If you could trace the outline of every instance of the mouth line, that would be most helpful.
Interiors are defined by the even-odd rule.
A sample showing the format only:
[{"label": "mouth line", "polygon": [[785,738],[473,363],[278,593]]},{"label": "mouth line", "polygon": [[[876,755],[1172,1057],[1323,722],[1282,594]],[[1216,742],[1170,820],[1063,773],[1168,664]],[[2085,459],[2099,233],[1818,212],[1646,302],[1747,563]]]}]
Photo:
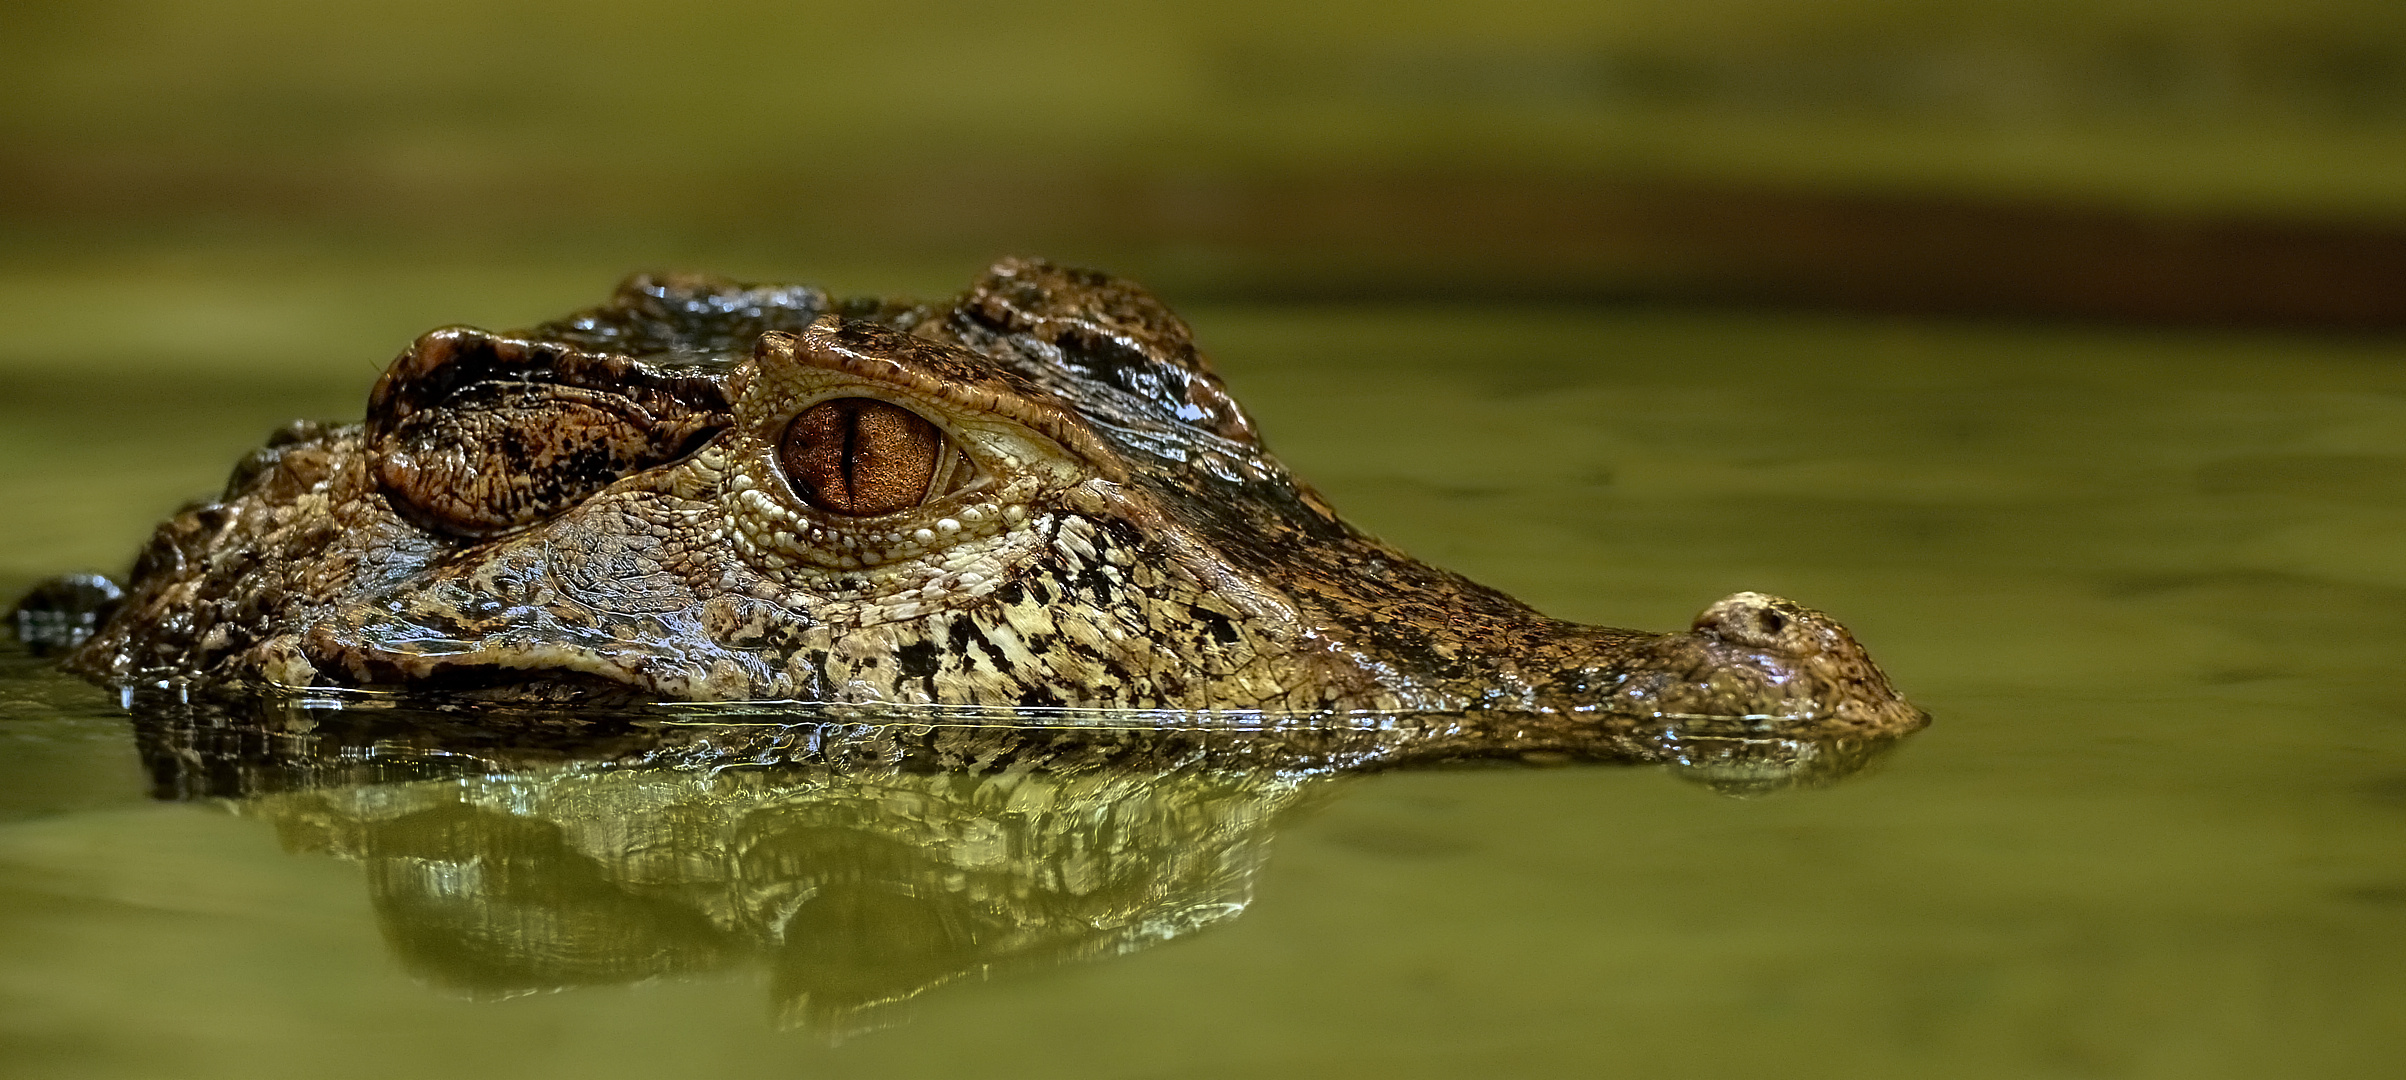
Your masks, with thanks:
[{"label": "mouth line", "polygon": [[[1786,734],[1837,718],[1837,709],[1822,707],[1774,712],[1705,711],[1650,708],[1611,701],[1535,707],[1269,709],[1247,706],[1177,708],[1093,705],[992,705],[762,698],[699,702],[664,699],[632,683],[573,669],[446,665],[434,674],[406,679],[367,679],[352,685],[259,686],[254,691],[295,707],[325,710],[383,709],[445,704],[474,708],[639,712],[663,724],[772,726],[833,721],[939,727],[1200,728],[1221,731],[1373,729],[1416,718],[1455,717],[1604,720],[1663,725],[1695,737],[1740,737]],[[1925,725],[1929,714],[1899,699],[1879,704],[1912,712]]]}]

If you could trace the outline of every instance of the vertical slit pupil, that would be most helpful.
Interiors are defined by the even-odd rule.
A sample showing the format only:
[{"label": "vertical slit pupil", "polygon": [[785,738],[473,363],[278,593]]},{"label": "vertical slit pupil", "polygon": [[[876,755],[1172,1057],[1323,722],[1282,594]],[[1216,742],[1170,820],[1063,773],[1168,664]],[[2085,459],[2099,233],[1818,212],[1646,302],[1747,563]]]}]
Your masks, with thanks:
[{"label": "vertical slit pupil", "polygon": [[930,422],[906,409],[868,398],[838,398],[816,404],[793,418],[779,446],[781,463],[796,492],[817,508],[851,516],[870,516],[906,510],[925,502],[937,464],[946,448],[942,433]]}]

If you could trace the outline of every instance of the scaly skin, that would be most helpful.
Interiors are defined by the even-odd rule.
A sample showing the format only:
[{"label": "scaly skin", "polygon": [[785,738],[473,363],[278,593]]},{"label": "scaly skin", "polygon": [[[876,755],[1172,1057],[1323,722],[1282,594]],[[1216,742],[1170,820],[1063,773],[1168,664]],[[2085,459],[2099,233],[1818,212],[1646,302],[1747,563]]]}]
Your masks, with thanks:
[{"label": "scaly skin", "polygon": [[[1686,633],[1653,634],[1564,623],[1356,532],[1269,454],[1175,316],[1138,286],[1099,274],[1010,259],[952,303],[835,302],[814,290],[694,278],[632,279],[603,307],[514,336],[451,328],[422,337],[378,383],[364,425],[293,427],[239,469],[224,498],[166,522],[139,561],[124,603],[69,663],[114,685],[391,687],[510,700],[778,701],[1240,711],[1755,717],[1763,723],[1871,733],[1910,730],[1923,722],[1842,626],[1790,601],[1744,592],[1712,604]],[[936,425],[967,479],[901,511],[854,518],[813,505],[784,470],[777,440],[797,413],[835,397],[887,401]]]}]

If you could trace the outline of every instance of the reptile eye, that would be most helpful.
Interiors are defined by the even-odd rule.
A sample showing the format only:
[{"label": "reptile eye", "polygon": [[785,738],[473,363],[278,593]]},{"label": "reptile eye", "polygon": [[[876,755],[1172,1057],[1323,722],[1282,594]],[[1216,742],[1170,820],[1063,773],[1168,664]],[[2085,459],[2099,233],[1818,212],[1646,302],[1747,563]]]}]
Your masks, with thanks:
[{"label": "reptile eye", "polygon": [[892,513],[921,505],[933,493],[943,493],[961,458],[936,426],[909,410],[869,398],[840,398],[822,402],[803,411],[790,422],[780,442],[780,461],[796,492],[816,508],[849,516],[872,516]]}]

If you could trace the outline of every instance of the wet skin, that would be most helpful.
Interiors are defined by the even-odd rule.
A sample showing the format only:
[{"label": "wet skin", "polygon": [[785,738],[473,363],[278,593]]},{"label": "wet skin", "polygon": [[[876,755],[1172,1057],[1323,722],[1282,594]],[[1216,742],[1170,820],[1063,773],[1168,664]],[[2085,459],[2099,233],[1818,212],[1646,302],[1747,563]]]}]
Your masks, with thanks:
[{"label": "wet skin", "polygon": [[838,301],[814,289],[686,277],[630,279],[605,305],[517,334],[450,328],[429,332],[392,363],[358,426],[292,425],[239,466],[223,497],[165,522],[139,559],[124,596],[68,663],[108,684],[262,688],[336,686],[533,702],[778,701],[871,705],[1464,714],[1536,718],[1482,731],[1552,729],[1593,715],[1744,718],[1751,724],[1880,734],[1923,723],[1843,626],[1780,597],[1742,592],[1708,605],[1686,632],[1659,634],[1565,623],[1360,534],[1272,457],[1176,316],[1138,285],[1097,273],[1008,259],[951,302]]}]

